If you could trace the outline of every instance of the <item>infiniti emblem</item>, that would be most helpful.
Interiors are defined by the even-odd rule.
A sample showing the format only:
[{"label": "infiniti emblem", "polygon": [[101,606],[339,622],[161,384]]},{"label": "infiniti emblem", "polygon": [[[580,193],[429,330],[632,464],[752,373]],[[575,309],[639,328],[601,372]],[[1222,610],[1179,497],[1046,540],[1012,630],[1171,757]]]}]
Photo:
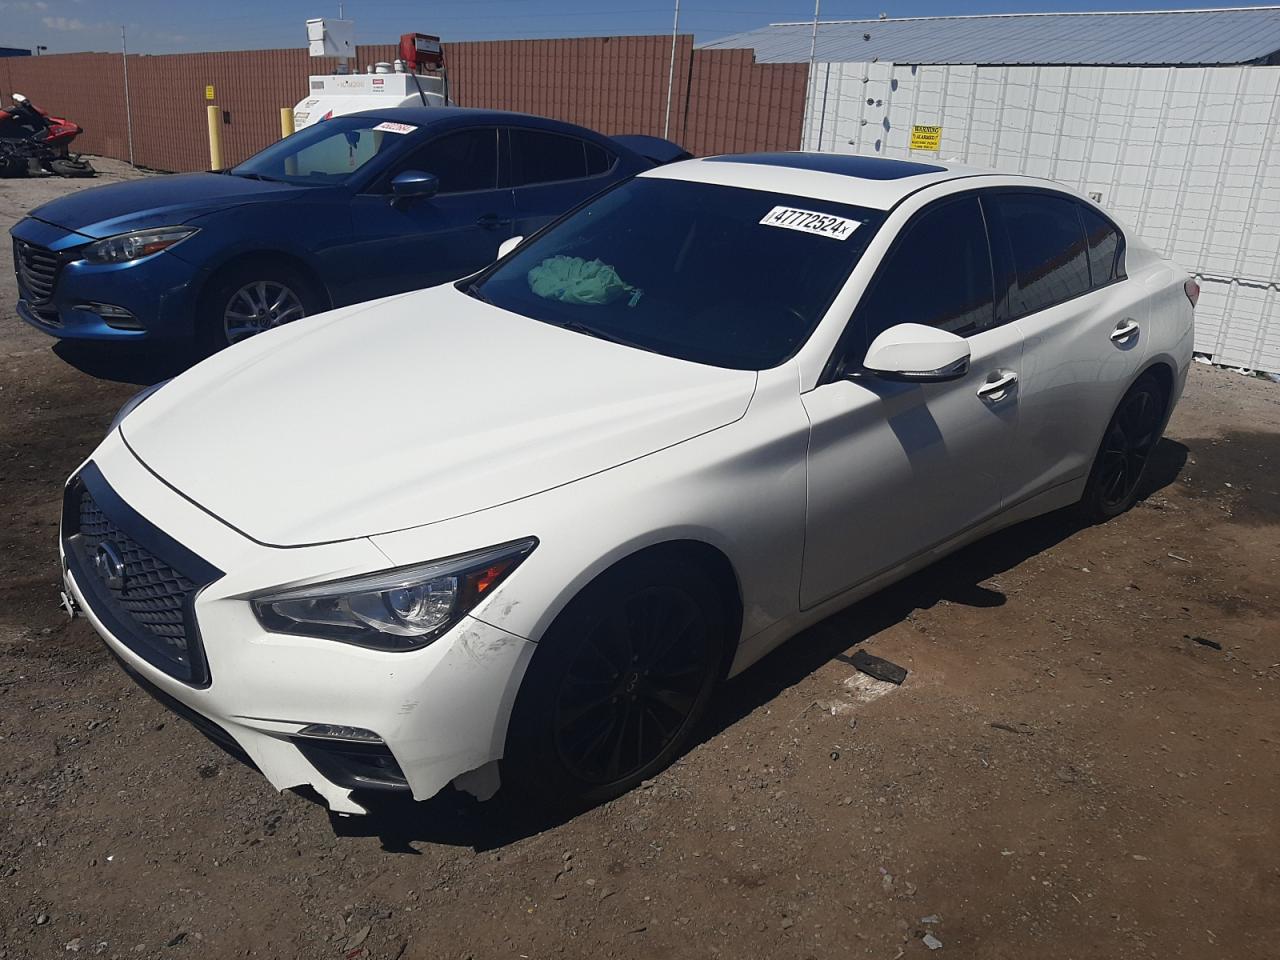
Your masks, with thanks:
[{"label": "infiniti emblem", "polygon": [[109,589],[116,590],[122,589],[125,577],[125,567],[117,546],[110,541],[104,540],[97,545],[93,560],[93,567]]}]

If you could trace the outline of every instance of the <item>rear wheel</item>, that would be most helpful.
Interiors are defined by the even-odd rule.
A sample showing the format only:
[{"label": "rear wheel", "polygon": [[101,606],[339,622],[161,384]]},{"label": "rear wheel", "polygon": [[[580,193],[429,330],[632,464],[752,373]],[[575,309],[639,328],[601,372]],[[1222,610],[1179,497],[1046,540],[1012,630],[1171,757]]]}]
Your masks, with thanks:
[{"label": "rear wheel", "polygon": [[1127,511],[1137,500],[1140,486],[1152,453],[1162,434],[1167,400],[1163,387],[1155,376],[1148,373],[1139,378],[1123,397],[1106,429],[1080,503],[1081,514],[1091,522],[1102,522]]},{"label": "rear wheel", "polygon": [[506,787],[546,808],[573,809],[599,803],[623,793],[665,768],[684,748],[703,713],[720,677],[727,637],[723,601],[714,582],[699,567],[682,559],[649,557],[619,565],[593,582],[567,607],[540,643],[522,684],[510,723],[502,775]]},{"label": "rear wheel", "polygon": [[95,176],[96,172],[89,162],[82,159],[65,157],[48,161],[48,167],[51,172],[61,176],[72,178],[82,178]]},{"label": "rear wheel", "polygon": [[261,332],[318,312],[322,309],[322,300],[314,285],[296,270],[284,264],[265,261],[262,266],[248,264],[228,270],[214,279],[202,299],[198,334],[203,352],[209,354]]}]

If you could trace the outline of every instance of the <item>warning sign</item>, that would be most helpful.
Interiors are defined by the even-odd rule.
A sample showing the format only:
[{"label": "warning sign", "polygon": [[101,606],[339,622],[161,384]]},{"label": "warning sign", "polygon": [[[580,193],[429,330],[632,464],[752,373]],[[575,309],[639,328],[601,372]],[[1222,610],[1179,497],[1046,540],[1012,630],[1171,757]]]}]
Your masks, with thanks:
[{"label": "warning sign", "polygon": [[910,150],[925,150],[930,151],[939,150],[942,133],[942,126],[918,125],[913,125],[911,129],[910,144]]},{"label": "warning sign", "polygon": [[213,85],[205,85],[205,97],[206,101],[211,101],[215,99],[215,89]]}]

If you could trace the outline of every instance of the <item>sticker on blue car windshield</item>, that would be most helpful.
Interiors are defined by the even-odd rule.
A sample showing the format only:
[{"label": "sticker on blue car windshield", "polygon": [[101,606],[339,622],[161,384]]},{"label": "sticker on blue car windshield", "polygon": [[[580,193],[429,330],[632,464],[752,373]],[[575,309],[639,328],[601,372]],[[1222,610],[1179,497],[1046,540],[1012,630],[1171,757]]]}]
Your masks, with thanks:
[{"label": "sticker on blue car windshield", "polygon": [[850,237],[860,224],[856,221],[832,215],[777,205],[758,222],[764,225],[800,231],[843,241]]}]

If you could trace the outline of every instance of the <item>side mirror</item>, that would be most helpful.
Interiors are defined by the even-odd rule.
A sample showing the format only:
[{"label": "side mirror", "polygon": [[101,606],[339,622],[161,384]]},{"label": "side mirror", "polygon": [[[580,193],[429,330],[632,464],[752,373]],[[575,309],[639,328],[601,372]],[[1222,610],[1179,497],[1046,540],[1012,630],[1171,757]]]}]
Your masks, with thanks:
[{"label": "side mirror", "polygon": [[514,250],[523,240],[523,236],[514,236],[503,241],[498,248],[497,259],[501,259]]},{"label": "side mirror", "polygon": [[885,379],[912,382],[934,382],[956,379],[967,373],[970,357],[970,348],[967,340],[949,332],[933,327],[912,323],[903,323],[885,330],[872,342],[863,363],[865,369]]},{"label": "side mirror", "polygon": [[439,187],[439,182],[436,175],[416,170],[406,170],[395,176],[391,182],[393,201],[397,203],[417,199],[425,199],[437,194]]}]

